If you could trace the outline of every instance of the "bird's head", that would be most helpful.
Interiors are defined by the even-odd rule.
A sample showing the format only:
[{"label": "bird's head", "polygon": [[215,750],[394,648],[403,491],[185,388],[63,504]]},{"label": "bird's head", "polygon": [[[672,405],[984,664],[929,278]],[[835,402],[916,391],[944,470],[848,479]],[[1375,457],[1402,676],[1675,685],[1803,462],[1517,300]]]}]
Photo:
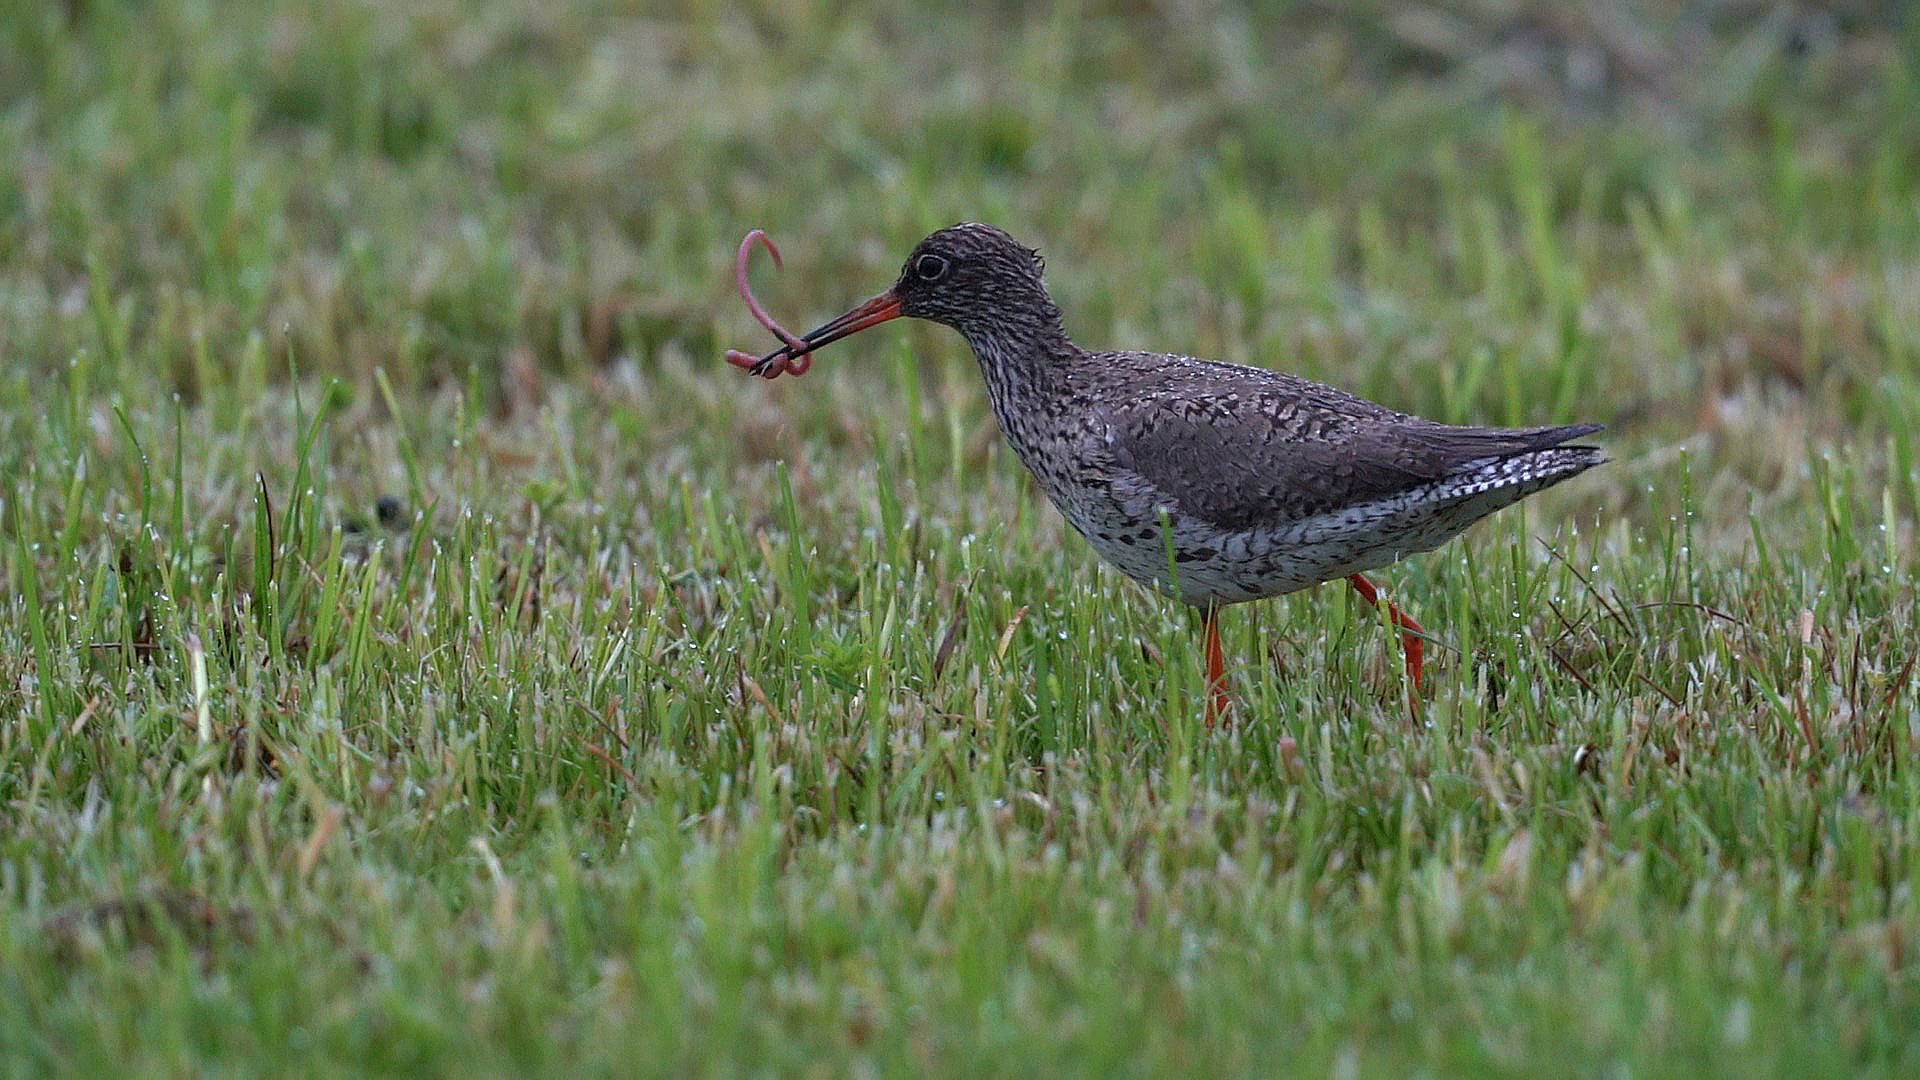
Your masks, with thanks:
[{"label": "bird's head", "polygon": [[1003,320],[1046,299],[1042,278],[1044,263],[1037,251],[1026,247],[998,227],[976,223],[962,223],[937,231],[920,242],[906,261],[891,292],[898,297],[903,315],[939,322],[965,332],[981,320]]}]

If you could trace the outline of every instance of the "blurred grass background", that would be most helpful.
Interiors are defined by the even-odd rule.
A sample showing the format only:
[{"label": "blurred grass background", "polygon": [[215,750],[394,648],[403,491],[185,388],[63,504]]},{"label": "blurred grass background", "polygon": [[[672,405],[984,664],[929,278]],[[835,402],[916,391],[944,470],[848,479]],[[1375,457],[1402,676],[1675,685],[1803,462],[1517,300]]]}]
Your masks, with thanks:
[{"label": "blurred grass background", "polygon": [[[0,3],[0,582],[0,1053],[21,1073],[84,1070],[879,1071],[1905,1073],[1915,1065],[1914,529],[1920,506],[1920,25],[1897,3],[990,5],[419,3]],[[1233,613],[1243,727],[1206,737],[1185,617],[1098,568],[1004,452],[963,344],[939,327],[892,328],[827,352],[805,382],[751,383],[717,358],[763,338],[731,292],[731,251],[746,228],[767,227],[789,259],[759,287],[786,322],[809,325],[884,286],[920,235],[957,219],[991,220],[1043,249],[1070,330],[1087,346],[1158,348],[1289,369],[1440,419],[1484,424],[1604,420],[1616,463],[1392,574],[1394,591],[1447,640],[1426,727],[1406,721],[1381,626],[1339,597],[1311,595]]]}]

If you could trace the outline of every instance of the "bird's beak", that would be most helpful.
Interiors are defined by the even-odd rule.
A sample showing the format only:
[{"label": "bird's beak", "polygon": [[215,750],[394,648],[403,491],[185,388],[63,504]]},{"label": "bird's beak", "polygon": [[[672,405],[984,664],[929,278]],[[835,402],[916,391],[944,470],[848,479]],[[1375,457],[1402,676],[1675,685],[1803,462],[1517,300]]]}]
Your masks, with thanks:
[{"label": "bird's beak", "polygon": [[761,358],[751,370],[758,374],[782,358],[808,353],[865,329],[896,318],[902,314],[901,301],[891,289],[864,302],[842,315],[824,324],[805,335],[803,339],[804,349],[796,349],[788,345],[783,345]]}]

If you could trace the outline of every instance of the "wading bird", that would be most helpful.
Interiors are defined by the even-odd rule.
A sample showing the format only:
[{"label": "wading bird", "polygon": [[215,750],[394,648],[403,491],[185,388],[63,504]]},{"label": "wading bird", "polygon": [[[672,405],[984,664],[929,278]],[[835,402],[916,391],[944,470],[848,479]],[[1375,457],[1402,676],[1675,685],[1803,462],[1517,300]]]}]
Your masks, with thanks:
[{"label": "wading bird", "polygon": [[757,229],[742,242],[735,272],[748,306],[784,344],[762,357],[730,351],[727,360],[765,378],[805,372],[814,350],[902,315],[957,329],[975,353],[1000,430],[1051,502],[1101,555],[1133,579],[1203,611],[1210,726],[1231,708],[1217,623],[1220,606],[1281,595],[1343,577],[1369,603],[1382,604],[1401,630],[1408,676],[1417,695],[1424,672],[1423,628],[1382,596],[1364,572],[1434,548],[1492,512],[1607,460],[1599,448],[1569,442],[1600,430],[1598,423],[1514,429],[1446,425],[1398,412],[1320,383],[1280,372],[1165,353],[1085,350],[1070,339],[1043,282],[1041,257],[997,227],[965,222],[935,232],[916,245],[892,287],[801,338],[780,327],[751,296],[744,272],[752,243],[772,244]]}]

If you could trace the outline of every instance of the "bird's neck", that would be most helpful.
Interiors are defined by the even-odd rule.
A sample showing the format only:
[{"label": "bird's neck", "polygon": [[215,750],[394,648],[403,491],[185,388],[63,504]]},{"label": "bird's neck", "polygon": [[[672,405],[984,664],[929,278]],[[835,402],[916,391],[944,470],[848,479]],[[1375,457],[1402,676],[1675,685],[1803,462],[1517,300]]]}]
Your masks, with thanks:
[{"label": "bird's neck", "polygon": [[994,409],[1006,427],[1005,405],[1011,401],[1056,395],[1078,349],[1067,336],[1058,309],[1051,302],[1000,313],[995,317],[959,328],[977,357]]}]

